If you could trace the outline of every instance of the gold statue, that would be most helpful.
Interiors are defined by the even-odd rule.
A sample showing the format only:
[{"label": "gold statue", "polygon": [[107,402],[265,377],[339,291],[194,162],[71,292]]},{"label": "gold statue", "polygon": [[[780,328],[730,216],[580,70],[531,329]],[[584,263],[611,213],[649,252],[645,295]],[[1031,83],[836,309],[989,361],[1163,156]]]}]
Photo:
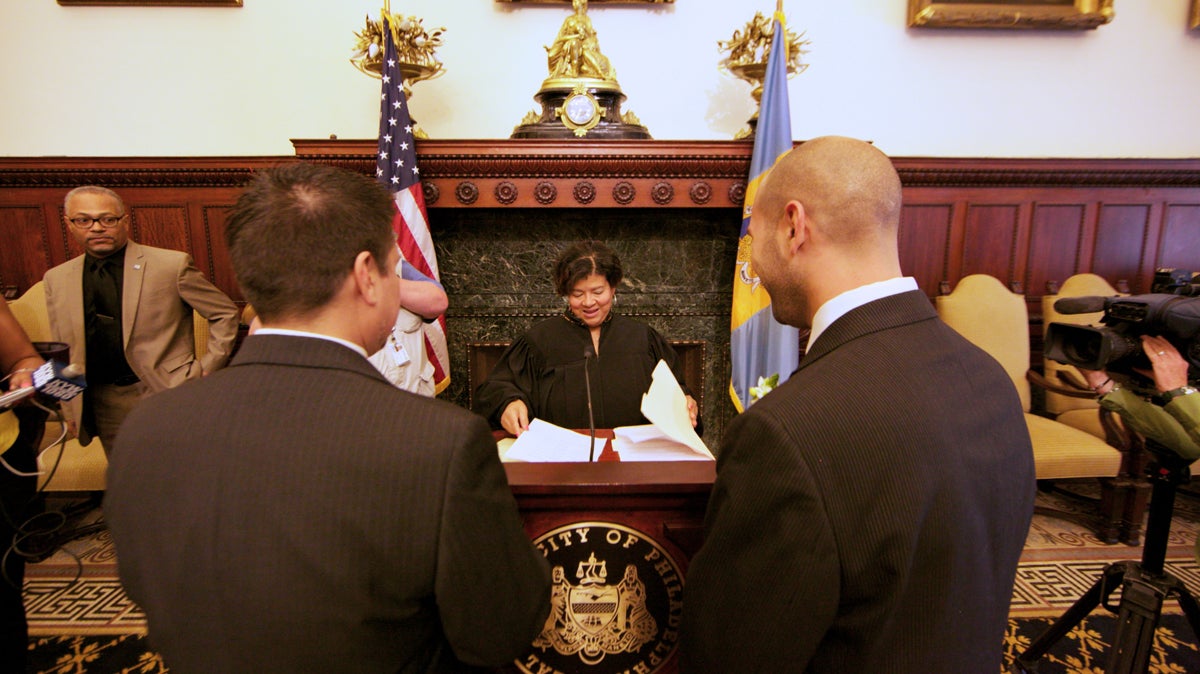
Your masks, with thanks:
[{"label": "gold statue", "polygon": [[534,98],[541,106],[541,112],[530,111],[513,131],[512,138],[590,138],[595,139],[650,138],[649,132],[631,112],[621,112],[621,104],[626,98],[617,81],[615,70],[607,57],[601,53],[597,33],[587,14],[587,0],[572,0],[572,12],[563,22],[552,44],[546,47],[548,74]]},{"label": "gold statue", "polygon": [[609,61],[600,51],[597,34],[587,14],[587,0],[573,0],[573,13],[565,19],[554,42],[547,47],[549,74],[550,79],[575,79],[584,78],[615,82],[616,74]]},{"label": "gold statue", "polygon": [[[773,17],[764,17],[761,12],[756,12],[754,17],[740,30],[736,30],[729,41],[718,41],[718,46],[729,53],[719,64],[739,78],[748,82],[753,86],[752,95],[757,105],[761,106],[762,86],[771,49],[774,29]],[[797,35],[785,29],[785,43],[787,47],[786,67],[789,78],[804,71],[808,66],[800,57],[809,52],[803,48],[811,42],[803,38],[803,33]],[[739,139],[751,136],[758,117],[757,108],[749,126],[738,132],[735,138]]]}]

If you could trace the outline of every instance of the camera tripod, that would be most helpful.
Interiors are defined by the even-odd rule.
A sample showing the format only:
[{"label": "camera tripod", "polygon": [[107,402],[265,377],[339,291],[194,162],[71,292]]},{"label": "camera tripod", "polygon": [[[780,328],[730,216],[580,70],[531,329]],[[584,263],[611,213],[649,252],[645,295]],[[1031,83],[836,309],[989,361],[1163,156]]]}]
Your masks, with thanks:
[{"label": "camera tripod", "polygon": [[[1188,462],[1165,448],[1153,448],[1154,459],[1147,470],[1153,486],[1141,562],[1123,561],[1108,564],[1099,578],[1084,595],[1026,649],[1012,664],[1013,674],[1037,674],[1039,660],[1064,636],[1103,602],[1104,607],[1117,615],[1117,629],[1105,673],[1110,674],[1142,674],[1147,672],[1153,648],[1153,637],[1160,619],[1164,600],[1174,595],[1183,610],[1194,636],[1200,637],[1200,606],[1181,581],[1163,569],[1177,486],[1189,480]],[[1114,608],[1108,599],[1119,586],[1121,590],[1119,604]]]}]

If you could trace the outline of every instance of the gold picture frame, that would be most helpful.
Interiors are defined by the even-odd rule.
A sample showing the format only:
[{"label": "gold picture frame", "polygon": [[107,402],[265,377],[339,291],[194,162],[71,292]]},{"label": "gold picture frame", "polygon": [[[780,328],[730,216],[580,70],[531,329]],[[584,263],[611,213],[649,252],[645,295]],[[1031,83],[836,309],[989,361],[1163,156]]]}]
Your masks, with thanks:
[{"label": "gold picture frame", "polygon": [[1189,28],[1193,30],[1200,28],[1200,0],[1192,0],[1190,13]]},{"label": "gold picture frame", "polygon": [[[613,4],[673,4],[675,0],[588,0],[588,5]],[[494,0],[498,3],[505,4],[562,4],[571,5],[573,0]]]},{"label": "gold picture frame", "polygon": [[908,26],[924,28],[972,28],[1090,30],[1110,22],[1114,18],[1113,0],[908,0]]},{"label": "gold picture frame", "polygon": [[243,6],[243,0],[57,0],[58,4],[64,6],[128,6],[151,7],[157,6],[184,7],[239,7]]}]

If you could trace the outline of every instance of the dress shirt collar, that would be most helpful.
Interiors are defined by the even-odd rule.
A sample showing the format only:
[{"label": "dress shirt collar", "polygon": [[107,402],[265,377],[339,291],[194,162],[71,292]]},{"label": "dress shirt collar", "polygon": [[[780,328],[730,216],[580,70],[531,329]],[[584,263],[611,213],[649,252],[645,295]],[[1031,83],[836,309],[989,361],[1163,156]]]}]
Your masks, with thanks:
[{"label": "dress shirt collar", "polygon": [[86,268],[89,272],[94,271],[102,264],[112,263],[114,269],[119,269],[123,268],[124,259],[127,246],[123,246],[122,248],[104,257],[100,257],[94,256],[89,253],[85,253]]},{"label": "dress shirt collar", "polygon": [[839,318],[855,308],[876,300],[919,289],[915,279],[911,277],[896,277],[883,281],[869,284],[846,291],[829,300],[820,307],[814,316],[806,352],[822,333]]},{"label": "dress shirt collar", "polygon": [[368,355],[363,347],[352,342],[328,335],[305,331],[275,328],[268,328],[264,327],[256,331],[254,335],[278,335],[321,339],[337,343],[353,350],[358,353],[364,358],[368,358]]}]

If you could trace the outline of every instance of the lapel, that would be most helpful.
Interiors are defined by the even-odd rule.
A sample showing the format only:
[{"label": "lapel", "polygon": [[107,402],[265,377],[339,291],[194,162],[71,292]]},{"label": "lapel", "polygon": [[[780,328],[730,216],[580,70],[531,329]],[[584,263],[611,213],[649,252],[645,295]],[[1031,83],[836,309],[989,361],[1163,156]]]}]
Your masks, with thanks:
[{"label": "lapel", "polygon": [[797,372],[814,363],[843,345],[853,340],[872,333],[935,318],[937,314],[931,302],[920,290],[914,290],[882,298],[854,308],[839,318],[823,332],[805,355],[798,367]]},{"label": "lapel", "polygon": [[86,330],[85,325],[82,278],[86,254],[77,256],[66,263],[65,276],[66,287],[75,291],[61,293],[65,305],[62,309],[66,312],[69,334],[60,336],[67,342],[81,347],[72,349],[70,355],[71,361],[86,367]]},{"label": "lapel", "polygon": [[146,263],[144,248],[131,240],[127,243],[124,261],[122,296],[122,323],[123,343],[127,346],[130,341],[133,327],[140,302],[140,296]]}]

